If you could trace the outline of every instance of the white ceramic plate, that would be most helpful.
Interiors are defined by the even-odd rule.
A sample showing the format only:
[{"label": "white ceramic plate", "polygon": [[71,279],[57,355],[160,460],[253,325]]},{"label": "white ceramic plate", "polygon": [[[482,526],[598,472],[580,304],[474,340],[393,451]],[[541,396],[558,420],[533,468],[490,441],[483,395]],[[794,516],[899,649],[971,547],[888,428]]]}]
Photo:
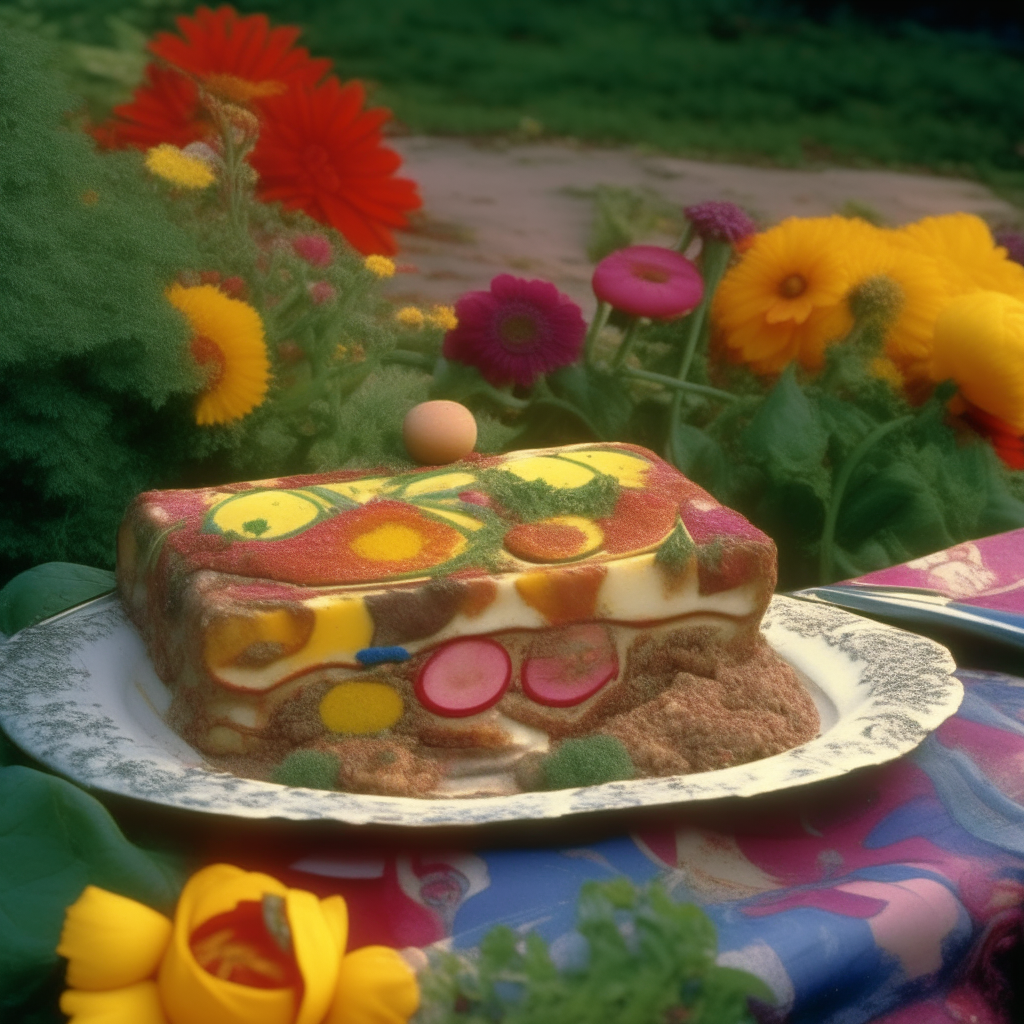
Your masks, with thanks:
[{"label": "white ceramic plate", "polygon": [[15,635],[0,647],[0,724],[18,745],[51,768],[83,785],[164,805],[249,818],[326,819],[349,823],[412,826],[468,825],[502,821],[551,819],[574,813],[665,805],[730,796],[749,796],[838,776],[856,768],[890,761],[911,750],[959,707],[963,694],[949,651],[928,639],[861,618],[837,608],[775,596],[762,628],[770,644],[797,670],[818,706],[822,724],[820,736],[787,752],[755,762],[700,774],[619,782],[568,790],[472,799],[424,799],[383,797],[287,787],[240,778],[209,768],[161,719],[170,697],[151,666],[141,640],[113,595],[95,600]]}]

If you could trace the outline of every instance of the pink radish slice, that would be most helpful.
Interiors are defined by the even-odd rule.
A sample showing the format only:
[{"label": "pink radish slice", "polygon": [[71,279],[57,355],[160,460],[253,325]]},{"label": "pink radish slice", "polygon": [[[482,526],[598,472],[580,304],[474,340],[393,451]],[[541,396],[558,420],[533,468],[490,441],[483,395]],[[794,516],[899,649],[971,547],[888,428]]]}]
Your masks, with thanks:
[{"label": "pink radish slice", "polygon": [[497,702],[508,687],[511,675],[511,660],[504,648],[492,639],[475,638],[450,641],[437,649],[420,671],[415,684],[416,693],[422,705],[435,714],[450,717],[463,717],[483,711]]},{"label": "pink radish slice", "polygon": [[524,692],[537,703],[554,707],[566,707],[581,703],[618,675],[618,658],[615,646],[606,628],[595,624],[568,627],[559,633],[558,649],[563,652],[556,656],[525,657],[522,667],[522,684]]}]

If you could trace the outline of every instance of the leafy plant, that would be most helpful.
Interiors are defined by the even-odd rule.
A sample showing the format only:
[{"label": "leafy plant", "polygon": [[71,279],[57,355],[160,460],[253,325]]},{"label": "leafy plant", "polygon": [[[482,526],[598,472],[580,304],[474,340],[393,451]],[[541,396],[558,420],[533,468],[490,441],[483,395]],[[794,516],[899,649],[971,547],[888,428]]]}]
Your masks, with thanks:
[{"label": "leafy plant", "polygon": [[578,927],[583,965],[560,970],[553,962],[543,939],[533,933],[520,940],[509,927],[491,929],[474,957],[435,954],[431,968],[421,979],[424,1004],[414,1020],[418,1024],[603,1024],[659,1024],[675,1021],[695,1024],[753,1024],[748,999],[752,997],[770,1004],[775,1000],[770,990],[756,976],[715,964],[717,942],[714,926],[698,906],[674,903],[657,883],[640,892],[626,879],[603,883],[587,882],[581,890],[578,907]]}]

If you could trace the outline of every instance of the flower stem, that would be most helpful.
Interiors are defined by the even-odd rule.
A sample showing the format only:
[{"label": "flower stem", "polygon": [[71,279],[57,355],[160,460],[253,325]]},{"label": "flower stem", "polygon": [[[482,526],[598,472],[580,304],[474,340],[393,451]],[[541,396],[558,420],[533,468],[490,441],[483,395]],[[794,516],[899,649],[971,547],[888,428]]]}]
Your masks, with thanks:
[{"label": "flower stem", "polygon": [[732,251],[731,244],[711,241],[704,243],[705,249],[703,254],[704,292],[700,303],[690,316],[683,355],[678,376],[682,380],[686,379],[717,286],[727,267]]},{"label": "flower stem", "polygon": [[625,368],[621,371],[624,376],[635,379],[660,384],[670,389],[706,395],[728,401],[736,401],[738,396],[728,392],[708,386],[682,380],[667,375],[641,369]]},{"label": "flower stem", "polygon": [[906,415],[890,422],[881,424],[873,430],[860,442],[843,463],[835,482],[826,513],[821,542],[819,561],[819,571],[820,583],[824,585],[832,581],[834,537],[838,516],[846,489],[854,471],[867,452],[884,437],[913,419],[913,415]]},{"label": "flower stem", "polygon": [[592,363],[592,350],[598,336],[606,323],[611,311],[610,305],[603,301],[599,301],[585,338],[583,353],[583,360],[584,364]]},{"label": "flower stem", "polygon": [[692,222],[688,221],[679,240],[674,247],[679,253],[684,253],[691,243],[695,234],[695,228]]},{"label": "flower stem", "polygon": [[435,360],[424,354],[400,349],[395,349],[382,356],[381,362],[385,364],[395,364],[411,366],[423,369],[430,373],[434,370]]},{"label": "flower stem", "polygon": [[617,370],[621,367],[632,348],[636,338],[637,329],[641,321],[641,317],[633,317],[627,326],[620,344],[620,346],[613,359],[611,366],[611,370]]},{"label": "flower stem", "polygon": [[[732,254],[732,245],[726,242],[704,241],[702,251],[702,257],[704,281],[704,292],[700,303],[688,319],[683,354],[677,376],[678,381],[685,382],[706,322],[708,313],[718,284],[725,272]],[[668,451],[673,462],[677,464],[675,444],[675,433],[680,420],[684,390],[676,388],[669,416]]]}]

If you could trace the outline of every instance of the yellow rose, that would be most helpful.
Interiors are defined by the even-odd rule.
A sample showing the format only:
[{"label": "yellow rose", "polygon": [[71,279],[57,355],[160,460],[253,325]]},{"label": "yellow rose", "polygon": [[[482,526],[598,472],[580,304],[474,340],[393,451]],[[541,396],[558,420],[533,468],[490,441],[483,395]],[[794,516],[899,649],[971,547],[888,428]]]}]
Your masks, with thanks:
[{"label": "yellow rose", "polygon": [[133,900],[90,886],[68,910],[58,952],[68,959],[68,989],[61,998],[61,1009],[71,1017],[71,1024],[396,1024],[404,1024],[418,1007],[419,995],[414,973],[397,952],[383,947],[368,947],[345,955],[348,928],[347,907],[340,895],[322,900],[308,892],[288,888],[269,876],[216,864],[193,875],[182,893],[172,921]]},{"label": "yellow rose", "polygon": [[1024,434],[1024,301],[997,291],[978,291],[953,299],[938,318],[935,327],[931,373],[935,380],[953,379],[965,399],[985,412],[1001,420],[1018,433]]}]

